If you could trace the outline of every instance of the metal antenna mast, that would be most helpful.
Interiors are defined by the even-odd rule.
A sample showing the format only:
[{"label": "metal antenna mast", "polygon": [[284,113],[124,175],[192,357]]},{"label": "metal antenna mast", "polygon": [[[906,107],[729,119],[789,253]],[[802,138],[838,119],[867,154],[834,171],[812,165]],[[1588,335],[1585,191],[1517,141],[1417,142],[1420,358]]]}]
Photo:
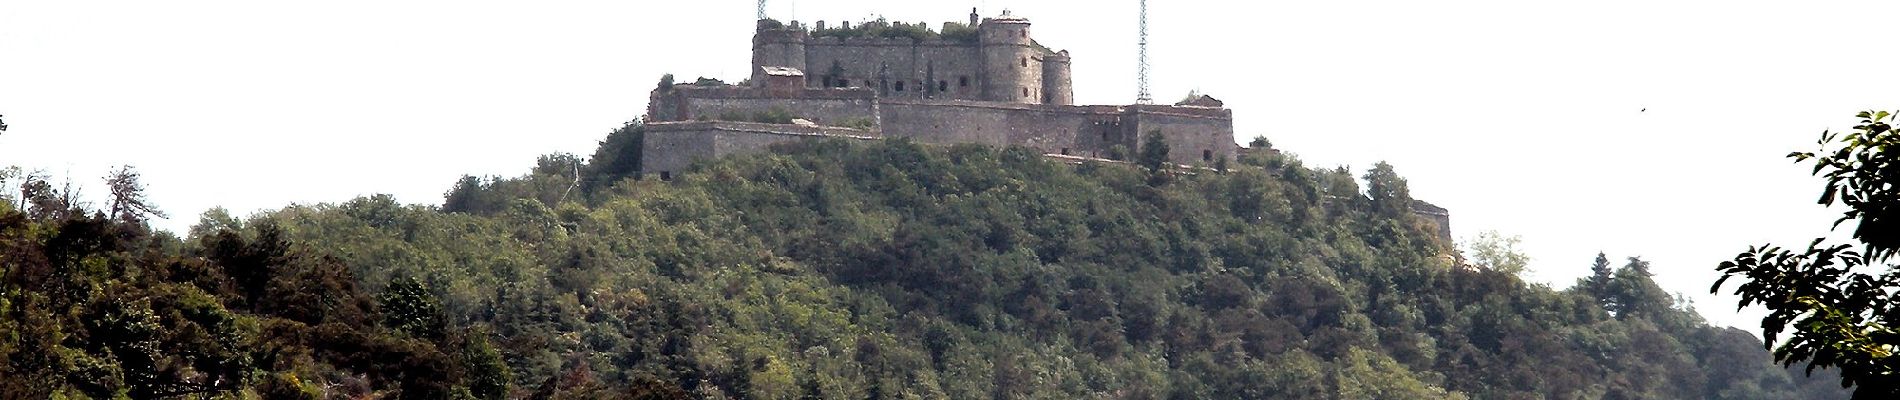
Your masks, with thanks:
[{"label": "metal antenna mast", "polygon": [[758,0],[757,5],[757,20],[763,20],[767,19],[767,0]]},{"label": "metal antenna mast", "polygon": [[1139,40],[1138,45],[1139,49],[1138,62],[1138,87],[1137,104],[1152,104],[1153,102],[1150,90],[1150,65],[1148,53],[1148,15],[1147,0],[1140,0],[1139,21]]}]

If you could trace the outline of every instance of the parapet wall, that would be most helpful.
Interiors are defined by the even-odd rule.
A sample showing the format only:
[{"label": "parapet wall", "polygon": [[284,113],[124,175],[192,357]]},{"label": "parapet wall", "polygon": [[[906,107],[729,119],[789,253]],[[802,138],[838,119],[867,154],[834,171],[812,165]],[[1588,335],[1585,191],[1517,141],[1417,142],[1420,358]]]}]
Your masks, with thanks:
[{"label": "parapet wall", "polygon": [[866,88],[806,88],[791,96],[774,96],[761,88],[741,86],[723,86],[709,87],[677,86],[669,91],[656,90],[651,97],[646,121],[653,122],[730,119],[726,116],[748,117],[760,113],[783,111],[796,118],[806,119],[822,125],[851,125],[864,121],[876,126],[878,102],[875,93]]},{"label": "parapet wall", "polygon": [[642,156],[640,169],[643,174],[653,174],[665,178],[690,166],[695,161],[712,159],[737,154],[757,153],[767,150],[770,145],[790,141],[832,139],[871,140],[879,138],[874,133],[862,130],[834,127],[718,121],[651,122],[645,126],[644,142],[641,147]]},{"label": "parapet wall", "polygon": [[882,131],[893,137],[909,137],[924,143],[979,143],[1001,146],[1017,145],[1035,148],[1045,153],[1107,158],[1114,147],[1121,146],[1130,157],[1139,149],[1141,134],[1159,130],[1169,145],[1171,162],[1188,165],[1209,164],[1218,159],[1232,159],[1238,146],[1234,144],[1231,112],[1221,109],[1169,106],[1074,106],[958,101],[918,101],[884,100],[879,108]]}]

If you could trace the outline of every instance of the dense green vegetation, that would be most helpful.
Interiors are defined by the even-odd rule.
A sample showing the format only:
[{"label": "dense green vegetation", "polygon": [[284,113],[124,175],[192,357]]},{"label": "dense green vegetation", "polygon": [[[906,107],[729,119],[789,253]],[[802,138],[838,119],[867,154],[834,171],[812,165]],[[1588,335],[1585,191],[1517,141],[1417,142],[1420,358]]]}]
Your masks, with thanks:
[{"label": "dense green vegetation", "polygon": [[1523,282],[1507,242],[1464,260],[1411,211],[1406,182],[1385,164],[1359,177],[1342,168],[1307,168],[1291,156],[1262,153],[1218,171],[1180,171],[1118,163],[1061,164],[1025,148],[931,147],[904,141],[802,143],[698,166],[670,182],[635,179],[640,126],[611,133],[595,157],[547,156],[524,177],[462,179],[441,206],[405,205],[379,195],[337,204],[293,206],[240,219],[213,210],[182,238],[145,228],[138,211],[116,216],[80,209],[56,190],[27,193],[0,206],[0,398],[152,398],[187,392],[246,398],[621,398],[850,399],[1287,398],[1390,399],[1445,398],[1842,398],[1831,377],[1808,378],[1773,364],[1759,341],[1742,330],[1710,327],[1650,281],[1647,262],[1632,258],[1619,268],[1599,256],[1592,277],[1564,291]]}]

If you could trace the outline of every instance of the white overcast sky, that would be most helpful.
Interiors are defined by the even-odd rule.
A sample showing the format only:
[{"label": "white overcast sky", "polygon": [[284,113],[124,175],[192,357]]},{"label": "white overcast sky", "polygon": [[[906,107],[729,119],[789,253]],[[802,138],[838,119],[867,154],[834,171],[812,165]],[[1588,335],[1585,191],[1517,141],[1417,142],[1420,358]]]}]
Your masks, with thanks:
[{"label": "white overcast sky", "polygon": [[[1150,4],[1154,95],[1172,101],[1195,89],[1223,99],[1234,111],[1239,142],[1260,134],[1315,166],[1347,165],[1358,171],[1385,159],[1410,180],[1413,196],[1450,208],[1460,238],[1491,230],[1522,236],[1537,280],[1565,288],[1585,272],[1596,252],[1648,258],[1666,289],[1689,295],[1712,322],[1757,330],[1756,313],[1735,313],[1732,298],[1707,295],[1715,264],[1757,242],[1800,243],[1824,231],[1832,215],[1812,204],[1819,184],[1781,156],[1808,148],[1823,129],[1847,129],[1862,109],[1900,109],[1892,42],[1900,1],[1167,1]],[[62,1],[0,0],[0,113],[12,129],[0,137],[0,164],[40,169],[92,183],[113,165],[134,164],[145,174],[152,198],[173,216],[158,226],[180,232],[213,205],[241,214],[297,203],[333,202],[387,192],[406,202],[435,204],[459,175],[522,175],[542,153],[590,153],[606,132],[642,113],[647,94],[662,73],[740,80],[746,75],[754,5],[751,1],[634,2],[350,1]],[[1038,41],[1073,53],[1077,102],[1127,104],[1135,94],[1136,1],[775,1],[768,8],[777,19],[962,21],[973,6],[989,17],[1008,9],[1032,20]]]}]

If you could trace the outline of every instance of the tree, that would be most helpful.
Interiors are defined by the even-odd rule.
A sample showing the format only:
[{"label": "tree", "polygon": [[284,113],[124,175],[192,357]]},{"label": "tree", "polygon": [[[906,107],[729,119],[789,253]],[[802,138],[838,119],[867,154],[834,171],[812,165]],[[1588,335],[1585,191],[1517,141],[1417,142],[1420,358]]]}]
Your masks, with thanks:
[{"label": "tree", "polygon": [[1170,149],[1160,130],[1152,130],[1143,136],[1143,140],[1137,156],[1137,164],[1147,169],[1152,173],[1157,173],[1167,164]]},{"label": "tree", "polygon": [[35,219],[48,220],[64,219],[71,216],[84,214],[85,209],[89,207],[88,202],[82,201],[83,195],[77,185],[69,177],[59,186],[53,185],[48,175],[41,170],[24,174],[20,187],[22,207]]},{"label": "tree", "polygon": [[72,206],[63,201],[64,196],[60,195],[55,187],[48,181],[48,177],[42,172],[36,171],[23,176],[23,181],[20,186],[20,200],[24,209],[32,216],[36,218],[45,219],[57,215],[62,215]]},{"label": "tree", "polygon": [[7,129],[7,126],[4,122],[4,116],[0,114],[0,133],[4,133]]},{"label": "tree", "polygon": [[444,202],[440,211],[455,213],[469,213],[477,210],[490,211],[493,208],[484,208],[479,201],[486,189],[481,178],[464,174],[457,182],[444,196]]},{"label": "tree", "polygon": [[1583,293],[1590,296],[1601,306],[1608,310],[1614,308],[1610,288],[1614,280],[1614,272],[1605,253],[1599,252],[1592,266],[1592,275],[1579,280],[1578,287]]},{"label": "tree", "polygon": [[486,400],[498,400],[507,398],[509,383],[512,379],[512,374],[505,363],[499,351],[488,341],[486,332],[477,331],[469,337],[469,341],[463,350],[463,360],[466,366],[469,391],[476,398]]},{"label": "tree", "polygon": [[1468,251],[1474,265],[1481,269],[1502,272],[1511,275],[1517,275],[1523,272],[1527,268],[1529,257],[1523,254],[1518,248],[1521,239],[1516,236],[1506,237],[1494,231],[1488,231],[1479,234],[1468,246]]},{"label": "tree", "polygon": [[108,210],[111,216],[122,221],[131,222],[144,221],[146,216],[155,216],[161,218],[166,218],[165,214],[152,204],[145,194],[146,187],[140,182],[140,175],[132,166],[126,165],[109,173],[106,178],[109,194]]},{"label": "tree", "polygon": [[393,329],[406,333],[414,337],[429,340],[439,340],[445,337],[447,326],[446,315],[438,299],[419,281],[411,277],[393,279],[380,300],[386,325]]},{"label": "tree", "polygon": [[1671,308],[1674,303],[1670,295],[1653,281],[1648,262],[1636,257],[1630,257],[1627,264],[1616,272],[1608,287],[1610,310],[1619,318],[1626,318],[1634,316],[1653,317]]},{"label": "tree", "polygon": [[1390,164],[1380,161],[1363,177],[1367,183],[1366,191],[1375,211],[1387,217],[1402,217],[1410,214],[1410,209],[1412,201],[1407,184],[1404,178],[1398,175]]},{"label": "tree", "polygon": [[1160,186],[1165,184],[1169,181],[1168,172],[1169,166],[1168,161],[1169,147],[1159,130],[1153,130],[1144,136],[1138,152],[1136,162],[1148,172],[1148,185],[1153,186]]},{"label": "tree", "polygon": [[1272,148],[1272,144],[1270,140],[1263,135],[1259,136],[1255,136],[1249,143],[1247,147],[1255,149],[1265,149]]},{"label": "tree", "polygon": [[583,170],[582,191],[587,194],[598,193],[626,178],[631,177],[638,173],[642,155],[640,145],[644,138],[644,122],[636,119],[609,133],[600,143],[595,152],[587,161]]},{"label": "tree", "polygon": [[1771,311],[1762,321],[1767,346],[1775,346],[1774,357],[1785,365],[1806,360],[1809,374],[1816,368],[1839,368],[1843,386],[1856,386],[1855,398],[1893,398],[1900,395],[1900,357],[1896,357],[1896,346],[1900,346],[1900,311],[1893,306],[1900,298],[1900,271],[1888,262],[1900,247],[1900,134],[1891,127],[1895,114],[1884,111],[1859,113],[1860,123],[1845,135],[1825,130],[1818,141],[1819,151],[1787,154],[1797,163],[1812,162],[1812,173],[1825,181],[1818,203],[1824,206],[1844,205],[1846,209],[1833,227],[1852,221],[1858,223],[1851,237],[1859,243],[1830,244],[1827,237],[1816,238],[1802,250],[1770,245],[1753,246],[1717,267],[1723,275],[1710,289],[1718,293],[1729,279],[1741,277],[1733,292],[1743,298],[1737,306],[1760,305]]}]

